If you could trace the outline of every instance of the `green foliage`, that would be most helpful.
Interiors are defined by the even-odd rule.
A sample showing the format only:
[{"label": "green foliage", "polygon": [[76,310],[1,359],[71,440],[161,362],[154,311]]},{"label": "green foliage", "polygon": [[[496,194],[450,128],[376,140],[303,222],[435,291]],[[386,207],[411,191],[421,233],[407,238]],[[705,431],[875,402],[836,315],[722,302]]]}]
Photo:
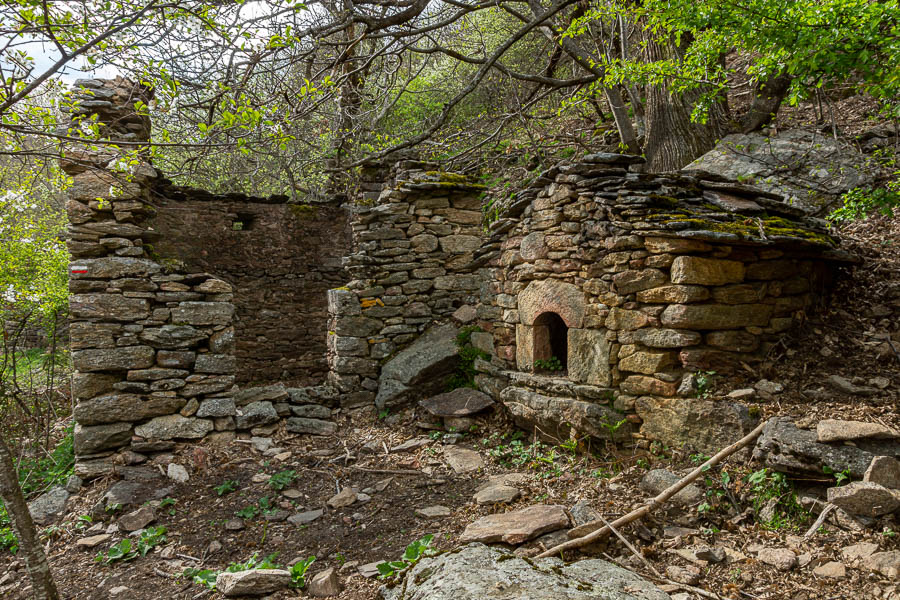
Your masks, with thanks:
[{"label": "green foliage", "polygon": [[563,370],[563,368],[559,358],[553,355],[550,359],[536,359],[534,362],[534,367],[535,369],[551,371],[559,371]]},{"label": "green foliage", "polygon": [[[282,567],[274,561],[279,554],[275,552],[260,560],[256,552],[249,559],[243,562],[232,562],[223,571],[231,573],[257,569],[277,569]],[[216,590],[216,581],[220,572],[212,569],[187,568],[182,571],[183,576],[189,578],[192,582],[210,590]],[[293,575],[294,571],[292,570],[292,582],[299,588],[306,584],[302,577],[307,569],[303,568],[298,578],[302,585],[297,585]],[[308,560],[307,568],[316,557],[312,557]]]},{"label": "green foliage", "polygon": [[234,480],[225,480],[223,483],[213,488],[220,497],[234,492],[238,489],[239,485],[238,481]]},{"label": "green foliage", "polygon": [[295,470],[285,470],[275,474],[270,478],[268,483],[271,488],[277,491],[283,490],[288,486],[296,479],[297,475]]},{"label": "green foliage", "polygon": [[[798,503],[796,494],[786,475],[765,468],[754,472],[746,477],[746,481],[749,485],[753,496],[753,508],[758,520],[763,527],[767,529],[798,528],[809,519],[809,513]],[[761,510],[768,505],[770,501],[774,502],[774,508],[769,519],[762,521]]]},{"label": "green foliage", "polygon": [[466,326],[461,329],[456,339],[458,348],[459,364],[455,372],[447,380],[446,387],[448,391],[460,388],[469,388],[478,389],[474,379],[476,374],[474,364],[477,359],[487,360],[491,357],[485,352],[471,345],[471,333],[483,331],[479,326]]},{"label": "green foliage", "polygon": [[828,465],[823,465],[823,473],[834,476],[836,486],[839,487],[851,482],[851,472],[849,468],[847,468],[841,471],[837,471]]},{"label": "green foliage", "polygon": [[694,375],[694,382],[695,382],[697,398],[704,399],[708,398],[711,393],[712,378],[717,373],[714,371],[697,371]]},{"label": "green foliage", "polygon": [[894,181],[881,188],[854,188],[845,193],[841,197],[842,206],[832,211],[827,218],[833,223],[843,223],[861,220],[874,213],[890,217],[894,216],[896,210],[900,210],[900,181]]},{"label": "green foliage", "polygon": [[259,513],[259,508],[255,505],[248,505],[235,513],[237,517],[247,520],[251,520],[256,517]]},{"label": "green foliage", "polygon": [[118,562],[126,562],[134,559],[138,557],[143,557],[155,547],[166,542],[166,528],[161,526],[148,528],[142,532],[136,544],[133,544],[129,538],[124,538],[109,548],[106,553],[100,551],[95,558],[95,562],[102,562],[106,564]]},{"label": "green foliage", "polygon": [[413,542],[407,546],[401,559],[394,561],[388,561],[377,565],[380,579],[386,579],[395,576],[417,564],[421,558],[435,553],[431,546],[434,536],[433,534],[428,534]]},{"label": "green foliage", "polygon": [[291,575],[292,587],[299,589],[304,588],[306,584],[306,574],[311,565],[315,562],[316,558],[314,555],[299,561],[292,566],[290,571]]}]

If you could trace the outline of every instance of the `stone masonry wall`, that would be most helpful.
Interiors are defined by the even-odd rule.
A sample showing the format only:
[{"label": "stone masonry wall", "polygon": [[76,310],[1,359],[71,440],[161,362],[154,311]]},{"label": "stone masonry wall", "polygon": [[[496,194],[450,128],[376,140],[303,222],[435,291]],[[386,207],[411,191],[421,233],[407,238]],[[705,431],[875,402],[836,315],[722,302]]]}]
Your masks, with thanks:
[{"label": "stone masonry wall", "polygon": [[[231,396],[235,366],[230,329],[234,312],[232,285],[206,273],[170,268],[150,258],[146,243],[154,236],[147,223],[153,211],[151,190],[157,177],[155,169],[138,155],[125,162],[117,149],[102,145],[99,151],[72,147],[62,167],[73,177],[66,204],[69,219],[70,283],[70,341],[74,366],[76,472],[85,478],[108,473],[121,463],[145,460],[143,452],[165,449],[172,444],[167,440],[203,438],[209,431],[234,429],[235,406]],[[128,148],[138,148],[149,139],[149,120],[137,112],[135,102],[149,103],[150,91],[122,79],[77,81],[74,93],[73,130],[77,129],[79,119],[95,116],[105,137]],[[113,452],[128,449],[114,457]]]},{"label": "stone masonry wall", "polygon": [[[630,414],[648,438],[674,440],[695,429],[683,426],[686,419],[705,419],[694,411],[698,404],[692,374],[700,370],[723,373],[760,360],[775,339],[815,305],[829,272],[827,261],[846,260],[820,225],[766,193],[738,184],[673,174],[651,175],[628,172],[634,157],[594,154],[586,163],[556,168],[544,174],[519,204],[491,227],[495,233],[478,256],[478,262],[490,264],[493,317],[494,365],[482,364],[481,384],[501,397],[516,417],[549,411],[563,414],[572,409],[548,409],[548,397],[570,398],[574,404],[614,398],[614,408]],[[544,313],[555,313],[567,327],[568,369],[564,374],[535,368]]]},{"label": "stone masonry wall", "polygon": [[157,238],[151,251],[163,261],[175,261],[189,270],[211,272],[233,286],[236,311],[234,322],[235,353],[237,357],[236,382],[243,386],[274,382],[301,387],[322,383],[327,373],[325,324],[328,318],[326,291],[345,283],[346,275],[341,266],[341,258],[349,253],[350,237],[346,210],[335,205],[287,203],[288,197],[257,198],[238,195],[214,195],[207,192],[159,184],[154,190],[156,212],[151,222]]},{"label": "stone masonry wall", "polygon": [[484,273],[469,270],[474,254],[482,242],[481,187],[462,176],[437,171],[435,167],[412,161],[400,161],[391,174],[373,167],[357,201],[352,219],[354,250],[347,260],[347,269],[352,279],[347,285],[329,291],[328,357],[331,370],[329,381],[342,392],[341,401],[347,406],[371,406],[375,400],[381,365],[436,321],[447,318],[461,307],[473,305],[479,299]]}]

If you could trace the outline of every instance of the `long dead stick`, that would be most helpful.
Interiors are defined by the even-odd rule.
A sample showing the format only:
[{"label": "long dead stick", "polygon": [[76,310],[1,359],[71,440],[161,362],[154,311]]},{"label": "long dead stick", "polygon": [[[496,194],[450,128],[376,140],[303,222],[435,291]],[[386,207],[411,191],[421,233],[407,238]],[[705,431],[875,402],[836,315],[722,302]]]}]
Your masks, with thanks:
[{"label": "long dead stick", "polygon": [[[613,521],[610,525],[615,528],[620,527],[645,516],[656,509],[696,479],[710,468],[740,449],[746,446],[758,437],[765,426],[765,422],[761,422],[753,431],[730,446],[726,447],[682,479],[665,490],[648,503]],[[612,530],[609,526],[603,526],[603,520],[596,520],[582,526],[583,529],[595,526],[599,528],[583,536],[563,543],[549,549],[540,554],[535,558],[543,558],[553,556],[564,551],[582,547],[608,536]]]}]

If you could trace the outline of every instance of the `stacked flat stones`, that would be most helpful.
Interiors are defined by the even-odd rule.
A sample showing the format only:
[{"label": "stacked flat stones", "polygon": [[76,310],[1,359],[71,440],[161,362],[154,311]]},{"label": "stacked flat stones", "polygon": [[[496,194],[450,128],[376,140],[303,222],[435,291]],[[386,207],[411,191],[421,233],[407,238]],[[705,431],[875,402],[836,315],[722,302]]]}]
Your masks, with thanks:
[{"label": "stacked flat stones", "polygon": [[[72,148],[62,166],[73,178],[66,205],[69,219],[68,246],[73,259],[70,265],[70,339],[74,368],[76,473],[88,477],[109,473],[120,462],[143,460],[141,453],[169,449],[173,439],[198,439],[215,430],[234,429],[236,412],[231,393],[234,381],[232,286],[205,273],[183,272],[150,259],[145,242],[154,236],[145,222],[152,213],[151,188],[158,174],[146,161],[126,171],[115,170],[120,156],[114,148],[92,151]],[[76,120],[96,114],[102,130],[112,141],[148,142],[150,121],[136,110],[135,102],[149,103],[151,95],[147,89],[119,79],[77,81],[70,110]],[[113,453],[129,449],[127,461]]]},{"label": "stacked flat stones", "polygon": [[[536,280],[571,284],[584,299],[583,329],[596,331],[607,347],[609,365],[598,366],[596,386],[618,392],[616,404],[621,410],[634,411],[635,400],[695,395],[695,389],[681,384],[685,374],[702,370],[729,371],[744,362],[758,361],[774,339],[813,306],[828,274],[828,261],[853,261],[825,231],[824,223],[803,217],[801,212],[752,187],[697,176],[640,174],[628,168],[641,158],[611,154],[589,155],[583,163],[559,167],[546,172],[491,227],[493,234],[476,254],[474,265],[490,265],[491,306],[480,314],[490,314],[496,354],[493,367],[482,366],[485,372],[517,369],[517,329],[525,312],[540,312],[523,293]],[[545,390],[565,387],[539,376],[526,387]],[[580,385],[579,398],[589,399],[601,395]],[[565,294],[553,290],[545,304],[552,307]],[[501,389],[510,379],[492,383],[484,376],[483,387]]]},{"label": "stacked flat stones", "polygon": [[381,362],[417,337],[429,324],[452,313],[462,304],[474,304],[479,297],[483,274],[468,272],[474,253],[481,246],[482,219],[480,193],[484,188],[462,176],[438,171],[431,166],[412,161],[400,161],[393,174],[393,184],[363,183],[363,193],[352,220],[354,251],[347,259],[346,268],[353,279],[346,287],[329,290],[328,356],[330,368],[329,381],[342,392],[341,403],[346,407],[373,405]]}]

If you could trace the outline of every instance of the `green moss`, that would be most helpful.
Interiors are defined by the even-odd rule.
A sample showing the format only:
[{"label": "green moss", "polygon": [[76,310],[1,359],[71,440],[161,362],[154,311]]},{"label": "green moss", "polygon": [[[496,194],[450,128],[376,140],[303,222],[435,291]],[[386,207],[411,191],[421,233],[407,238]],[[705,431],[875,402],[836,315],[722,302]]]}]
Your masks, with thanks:
[{"label": "green moss", "polygon": [[287,205],[288,209],[295,218],[303,220],[313,218],[317,215],[317,208],[309,204],[291,203]]},{"label": "green moss", "polygon": [[764,213],[759,217],[747,217],[740,215],[734,215],[731,221],[721,221],[709,218],[707,214],[700,211],[683,208],[676,211],[647,216],[649,221],[660,221],[664,224],[677,223],[687,223],[694,228],[717,232],[734,234],[746,239],[760,239],[760,221],[766,236],[776,236],[793,237],[817,244],[829,246],[836,246],[836,242],[826,234],[809,230],[798,224],[782,217],[774,216],[769,216]]}]

